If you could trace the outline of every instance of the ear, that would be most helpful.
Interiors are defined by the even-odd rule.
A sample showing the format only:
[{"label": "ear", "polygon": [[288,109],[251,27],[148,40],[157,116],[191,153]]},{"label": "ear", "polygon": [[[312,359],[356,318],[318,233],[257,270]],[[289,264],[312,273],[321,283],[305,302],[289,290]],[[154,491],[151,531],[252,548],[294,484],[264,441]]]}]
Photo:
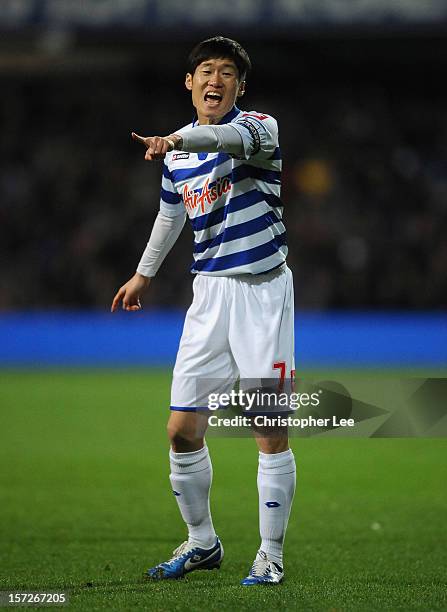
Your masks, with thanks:
[{"label": "ear", "polygon": [[192,85],[193,78],[192,74],[188,73],[187,72],[185,79],[185,87],[190,91],[192,90],[193,84]]},{"label": "ear", "polygon": [[241,83],[240,83],[237,95],[237,97],[241,97],[244,95],[245,91],[246,83],[245,81],[241,81]]}]

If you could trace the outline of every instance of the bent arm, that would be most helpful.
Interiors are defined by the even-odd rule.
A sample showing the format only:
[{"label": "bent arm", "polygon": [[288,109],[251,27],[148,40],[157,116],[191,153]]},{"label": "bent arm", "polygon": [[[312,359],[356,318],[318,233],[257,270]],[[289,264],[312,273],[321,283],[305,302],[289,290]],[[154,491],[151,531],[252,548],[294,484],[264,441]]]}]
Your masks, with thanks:
[{"label": "bent arm", "polygon": [[179,236],[184,225],[186,217],[185,213],[172,217],[167,216],[160,211],[156,219],[148,242],[137,268],[137,272],[143,276],[148,277],[154,277],[161,265],[163,261],[175,243]]}]

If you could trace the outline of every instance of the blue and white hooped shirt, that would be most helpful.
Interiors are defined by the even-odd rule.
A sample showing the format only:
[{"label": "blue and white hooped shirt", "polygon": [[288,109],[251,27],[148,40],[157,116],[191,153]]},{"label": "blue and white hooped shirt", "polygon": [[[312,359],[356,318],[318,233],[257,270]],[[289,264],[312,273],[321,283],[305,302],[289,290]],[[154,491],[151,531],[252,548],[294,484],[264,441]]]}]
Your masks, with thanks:
[{"label": "blue and white hooped shirt", "polygon": [[[272,270],[284,263],[287,255],[286,234],[282,219],[283,207],[280,197],[281,181],[281,155],[278,143],[277,121],[271,116],[253,111],[245,112],[234,107],[219,123],[231,123],[239,131],[244,144],[245,158],[237,158],[224,152],[214,153],[193,153],[174,151],[166,154],[163,171],[160,207],[161,213],[172,217],[187,212],[195,234],[192,272],[206,275],[225,276],[244,274],[259,274]],[[175,131],[181,134],[184,128]],[[195,123],[184,127],[194,127]]]}]

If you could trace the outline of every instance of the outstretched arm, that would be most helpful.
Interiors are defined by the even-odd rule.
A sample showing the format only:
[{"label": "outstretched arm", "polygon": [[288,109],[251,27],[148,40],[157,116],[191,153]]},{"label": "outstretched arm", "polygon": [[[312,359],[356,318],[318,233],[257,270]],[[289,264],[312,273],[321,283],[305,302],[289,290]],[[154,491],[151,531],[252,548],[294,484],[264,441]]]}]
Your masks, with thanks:
[{"label": "outstretched arm", "polygon": [[142,294],[148,287],[152,277],[154,277],[163,261],[169,252],[179,236],[184,225],[186,216],[184,213],[173,217],[169,217],[161,212],[159,212],[155,222],[148,242],[137,268],[137,271],[133,277],[118,290],[112,302],[111,308],[111,312],[115,312],[122,301],[123,310],[132,311],[136,311],[141,309],[141,303],[140,299]]},{"label": "outstretched arm", "polygon": [[182,129],[181,133],[176,133],[163,137],[158,136],[146,137],[140,136],[132,132],[132,138],[146,146],[146,150],[145,159],[151,161],[164,158],[167,152],[174,150],[179,150],[189,152],[216,152],[223,151],[235,155],[244,155],[244,146],[243,139],[237,128],[230,124],[224,125],[202,125],[191,128],[186,128]]}]

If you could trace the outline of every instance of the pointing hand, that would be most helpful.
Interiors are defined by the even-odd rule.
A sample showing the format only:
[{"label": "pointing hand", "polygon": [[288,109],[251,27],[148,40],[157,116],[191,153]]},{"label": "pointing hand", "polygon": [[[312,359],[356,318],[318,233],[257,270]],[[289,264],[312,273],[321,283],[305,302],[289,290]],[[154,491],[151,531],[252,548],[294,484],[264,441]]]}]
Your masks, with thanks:
[{"label": "pointing hand", "polygon": [[182,138],[179,135],[175,134],[164,137],[159,136],[145,137],[135,134],[137,133],[132,132],[132,138],[136,141],[140,142],[145,145],[146,149],[145,159],[149,161],[164,159],[167,152],[172,151]]}]

